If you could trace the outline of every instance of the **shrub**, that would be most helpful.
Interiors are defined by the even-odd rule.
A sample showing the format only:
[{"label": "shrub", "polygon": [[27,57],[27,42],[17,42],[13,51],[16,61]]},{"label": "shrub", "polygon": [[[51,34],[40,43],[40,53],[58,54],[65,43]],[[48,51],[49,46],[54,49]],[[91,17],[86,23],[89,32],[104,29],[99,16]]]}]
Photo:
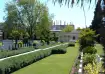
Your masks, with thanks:
[{"label": "shrub", "polygon": [[97,55],[93,54],[86,53],[83,57],[83,64],[86,65],[89,63],[93,64],[91,63],[96,62],[96,56]]},{"label": "shrub", "polygon": [[75,43],[79,43],[79,39],[78,41],[77,39]]},{"label": "shrub", "polygon": [[71,44],[71,42],[67,45],[70,46],[75,46],[75,43],[72,42]]},{"label": "shrub", "polygon": [[67,45],[63,46],[59,46],[52,49],[52,54],[62,54],[66,53],[66,51]]},{"label": "shrub", "polygon": [[23,42],[21,41],[18,42],[18,47],[22,47],[23,46]]},{"label": "shrub", "polygon": [[37,50],[39,43],[38,41],[34,41],[33,44],[33,45]]},{"label": "shrub", "polygon": [[[42,50],[28,54],[16,57],[4,60],[0,62],[0,74],[9,74],[19,69],[31,64],[39,60],[52,54],[52,51],[56,49],[49,49],[47,50]],[[60,48],[67,47],[63,45],[64,46],[59,46],[59,48]],[[62,49],[61,50],[59,49],[60,52]],[[26,59],[26,57],[27,57],[27,58]],[[57,51],[58,51],[58,50],[57,50]]]},{"label": "shrub", "polygon": [[87,47],[86,46],[83,50],[84,55],[85,53],[96,54],[97,52],[97,51],[94,47],[90,46]]},{"label": "shrub", "polygon": [[101,67],[101,63],[96,64],[96,63],[93,62],[92,64],[90,63],[86,65],[85,64],[84,70],[84,74],[99,74]]},{"label": "shrub", "polygon": [[94,42],[95,38],[94,39],[95,35],[95,31],[92,30],[88,28],[83,30],[82,30],[80,34],[79,41],[80,47],[80,51],[84,50],[82,49],[88,46],[94,46]]},{"label": "shrub", "polygon": [[33,44],[34,45],[35,44],[39,44],[39,42],[38,41],[34,41]]}]

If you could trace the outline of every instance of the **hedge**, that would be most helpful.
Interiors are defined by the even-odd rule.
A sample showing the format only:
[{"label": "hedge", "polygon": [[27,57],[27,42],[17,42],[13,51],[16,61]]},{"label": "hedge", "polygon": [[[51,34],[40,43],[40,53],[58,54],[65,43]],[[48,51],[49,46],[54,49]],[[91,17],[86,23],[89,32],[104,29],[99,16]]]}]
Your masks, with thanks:
[{"label": "hedge", "polygon": [[75,42],[71,42],[67,45],[70,46],[75,46]]},{"label": "hedge", "polygon": [[85,53],[96,54],[97,53],[97,49],[95,49],[95,48],[91,46],[88,46],[84,48],[83,51],[84,55]]},{"label": "hedge", "polygon": [[68,46],[64,45],[66,46],[61,46],[63,47],[59,46],[52,49],[52,54],[62,54],[66,53],[66,47]]},{"label": "hedge", "polygon": [[91,63],[92,65],[93,62],[96,63],[96,54],[85,53],[83,57],[83,65],[88,65],[86,64]]},{"label": "hedge", "polygon": [[16,50],[1,50],[0,53],[0,59],[3,58],[4,58],[15,55],[27,52],[35,50],[34,48],[30,47],[25,47],[27,48],[23,48]]},{"label": "hedge", "polygon": [[[31,51],[36,50],[35,48],[31,47],[23,47],[25,48],[21,48],[17,50],[0,50],[0,59],[3,58],[5,58],[11,56],[16,55],[27,52]],[[41,46],[38,48],[43,48],[47,47],[52,46],[52,44],[51,44],[47,46]],[[53,44],[53,46],[54,45],[56,44]],[[57,44],[59,43],[55,43]]]},{"label": "hedge", "polygon": [[[62,52],[67,50],[63,50],[61,48],[67,49],[65,48],[68,46],[63,46],[65,45],[61,46],[60,45],[59,50],[55,47],[56,48],[46,50],[42,50],[35,52],[29,54],[16,57],[4,60],[0,62],[0,74],[10,74],[15,71],[26,66],[31,64],[39,60],[52,54],[54,54],[51,52],[57,50],[57,53],[59,51],[63,51]],[[60,49],[61,49],[61,50],[60,50]]]}]

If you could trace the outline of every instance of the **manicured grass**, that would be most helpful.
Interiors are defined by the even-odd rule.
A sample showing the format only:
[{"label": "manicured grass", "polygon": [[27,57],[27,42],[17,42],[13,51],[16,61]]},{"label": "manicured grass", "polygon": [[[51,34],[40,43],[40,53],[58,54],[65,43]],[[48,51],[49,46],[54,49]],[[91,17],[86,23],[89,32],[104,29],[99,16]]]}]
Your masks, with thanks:
[{"label": "manicured grass", "polygon": [[103,46],[99,44],[96,44],[95,48],[97,49],[97,53],[100,55],[104,54],[103,53]]},{"label": "manicured grass", "polygon": [[74,46],[76,47],[68,47],[67,49],[67,53],[63,54],[58,54],[52,55],[46,58],[39,61],[28,66],[17,71],[11,74],[69,74],[70,70],[71,70],[72,66],[73,65],[76,58],[78,54],[78,46]]}]

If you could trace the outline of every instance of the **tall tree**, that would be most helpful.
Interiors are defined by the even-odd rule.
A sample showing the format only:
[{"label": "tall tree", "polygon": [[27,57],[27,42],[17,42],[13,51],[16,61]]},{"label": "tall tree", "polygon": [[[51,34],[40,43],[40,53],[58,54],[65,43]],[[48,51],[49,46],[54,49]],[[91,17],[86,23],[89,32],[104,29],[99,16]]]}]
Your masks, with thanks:
[{"label": "tall tree", "polygon": [[38,24],[36,30],[37,28],[36,32],[37,36],[42,40],[45,40],[49,45],[50,37],[50,33],[51,35],[50,30],[50,28],[52,24],[52,16],[49,15],[48,8],[45,7],[44,10],[43,14],[40,16],[43,17],[39,20],[40,22]]},{"label": "tall tree", "polygon": [[33,39],[34,31],[36,30],[34,30],[36,26],[38,21],[42,18],[41,16],[44,11],[45,6],[38,1],[36,0],[20,0],[19,2],[18,0],[17,7],[18,11],[20,15],[18,16],[20,16],[20,20],[22,23],[23,24],[27,26],[28,28],[27,29],[30,36],[30,39]]},{"label": "tall tree", "polygon": [[33,37],[35,29],[36,26],[38,21],[41,21],[39,20],[43,18],[41,17],[44,11],[46,6],[38,1],[36,0],[14,0],[10,3],[7,3],[7,5],[6,10],[8,14],[6,18],[7,26],[11,25],[10,27],[14,28],[12,26],[14,24],[16,28],[16,25],[18,25],[20,26],[18,27],[23,26],[25,31],[25,28],[28,32],[31,40],[32,38],[33,40]]},{"label": "tall tree", "polygon": [[[94,13],[94,17],[92,23],[93,24],[89,27],[92,29],[97,33],[95,34],[99,34],[99,29],[102,25],[102,21],[103,15],[101,7],[101,0],[98,0]],[[97,39],[98,42],[100,42],[100,36],[98,36]]]},{"label": "tall tree", "polygon": [[11,32],[13,31],[11,30],[15,27],[18,27],[19,23],[18,25],[18,18],[16,6],[11,2],[6,5],[6,10],[5,8],[7,15],[5,18],[5,23],[4,30],[7,34],[7,39],[9,37]]},{"label": "tall tree", "polygon": [[101,4],[100,6],[101,2],[100,0],[97,2],[97,4],[94,12],[94,16],[91,27],[92,29],[97,31],[97,28],[98,30],[101,25],[100,24],[102,23],[102,19],[103,15],[102,16]]}]

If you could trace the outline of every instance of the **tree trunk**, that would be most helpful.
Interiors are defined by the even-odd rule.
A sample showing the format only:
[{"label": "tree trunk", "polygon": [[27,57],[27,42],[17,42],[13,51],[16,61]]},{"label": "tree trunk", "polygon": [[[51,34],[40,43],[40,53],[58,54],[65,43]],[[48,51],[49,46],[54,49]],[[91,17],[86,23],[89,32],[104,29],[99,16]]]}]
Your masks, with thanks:
[{"label": "tree trunk", "polygon": [[18,47],[17,46],[18,39],[15,39],[15,49],[17,50]]},{"label": "tree trunk", "polygon": [[48,46],[50,43],[50,41],[46,41],[47,43]]}]

